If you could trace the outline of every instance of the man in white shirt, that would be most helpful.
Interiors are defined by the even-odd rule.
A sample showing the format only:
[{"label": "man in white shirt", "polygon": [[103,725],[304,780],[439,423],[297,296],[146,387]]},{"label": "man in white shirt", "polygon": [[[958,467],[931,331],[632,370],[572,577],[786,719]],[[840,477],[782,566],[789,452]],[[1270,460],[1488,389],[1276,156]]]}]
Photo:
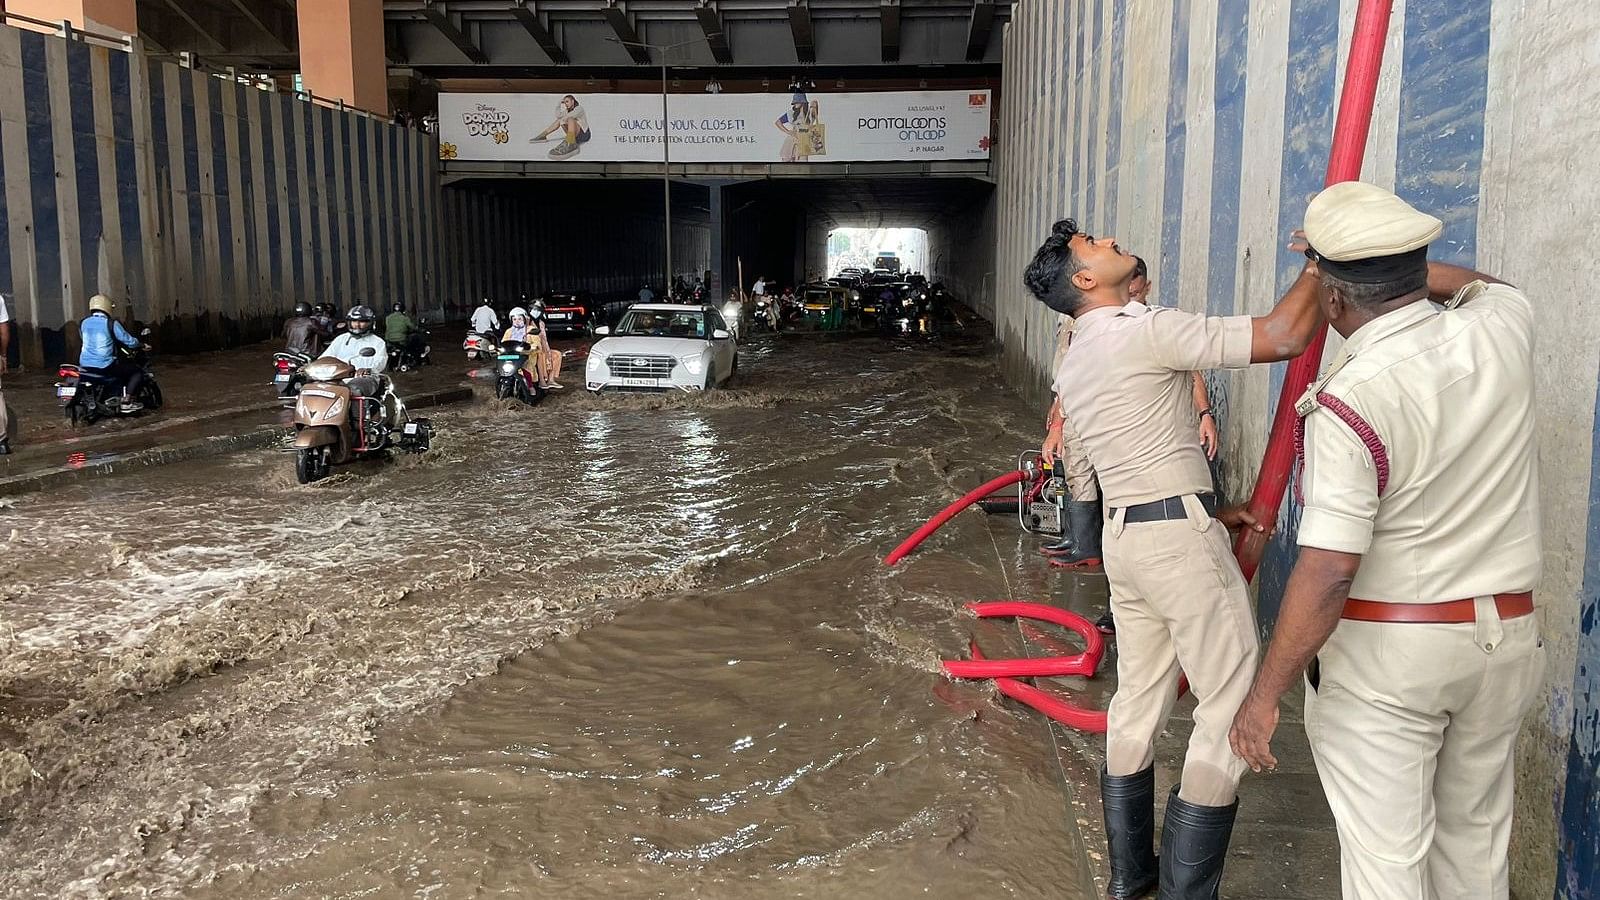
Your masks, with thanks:
[{"label": "man in white shirt", "polygon": [[765,296],[766,290],[766,284],[764,276],[758,276],[752,287],[752,294],[757,297],[761,297]]},{"label": "man in white shirt", "polygon": [[[0,293],[0,375],[4,374],[8,367],[8,355],[12,326],[8,306],[7,297]],[[9,419],[4,397],[3,386],[0,386],[0,455],[7,455],[11,452],[9,442]]]},{"label": "man in white shirt", "polygon": [[474,312],[471,317],[470,324],[471,330],[475,333],[492,336],[499,333],[500,327],[500,321],[488,298],[484,298],[481,305]]},{"label": "man in white shirt", "polygon": [[[381,375],[385,373],[388,361],[387,344],[384,338],[374,332],[375,314],[370,308],[363,305],[355,307],[347,315],[347,330],[334,339],[323,355],[339,359],[349,364],[362,374]],[[370,355],[362,355],[365,349],[371,349],[375,352]]]}]

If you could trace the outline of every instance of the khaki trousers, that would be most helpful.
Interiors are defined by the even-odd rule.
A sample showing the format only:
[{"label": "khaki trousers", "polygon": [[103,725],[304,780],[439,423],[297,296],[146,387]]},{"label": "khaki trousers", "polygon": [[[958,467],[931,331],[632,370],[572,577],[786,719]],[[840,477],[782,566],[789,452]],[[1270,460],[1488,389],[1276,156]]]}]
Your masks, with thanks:
[{"label": "khaki trousers", "polygon": [[[1066,481],[1071,499],[1077,501],[1094,501],[1100,498],[1099,488],[1094,469],[1088,458],[1081,441],[1064,436],[1059,457],[1060,472]],[[1064,423],[1064,429],[1071,429],[1070,423]]]},{"label": "khaki trousers", "polygon": [[1246,765],[1231,750],[1227,733],[1255,675],[1259,645],[1246,584],[1230,551],[1227,528],[1206,513],[1196,496],[1185,496],[1186,519],[1126,525],[1123,510],[1113,510],[1104,530],[1103,549],[1117,631],[1118,686],[1108,711],[1107,756],[1110,775],[1125,775],[1140,771],[1152,761],[1155,739],[1165,726],[1174,703],[1180,667],[1199,701],[1184,765],[1182,797],[1196,803],[1221,806],[1231,802]]},{"label": "khaki trousers", "polygon": [[1316,660],[1316,687],[1306,684],[1305,724],[1320,778],[1336,820],[1341,849],[1342,892],[1345,900],[1504,900],[1509,896],[1507,858],[1514,784],[1513,761],[1520,722],[1542,687],[1545,655],[1535,615],[1500,621],[1489,598],[1479,598],[1477,624],[1408,624],[1341,621]]},{"label": "khaki trousers", "polygon": [[0,441],[9,437],[9,418],[4,396],[3,387],[3,383],[0,383]]}]

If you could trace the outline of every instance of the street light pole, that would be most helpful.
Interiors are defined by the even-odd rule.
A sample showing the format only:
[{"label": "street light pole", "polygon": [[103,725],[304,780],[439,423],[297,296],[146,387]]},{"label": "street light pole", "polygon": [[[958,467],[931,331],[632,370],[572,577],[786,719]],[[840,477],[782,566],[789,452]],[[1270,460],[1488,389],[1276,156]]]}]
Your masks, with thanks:
[{"label": "street light pole", "polygon": [[661,70],[663,133],[663,170],[662,174],[665,250],[665,290],[670,299],[673,285],[672,281],[673,263],[672,244],[673,240],[672,227],[670,179],[670,132],[668,114],[668,69],[665,47],[661,51]]},{"label": "street light pole", "polygon": [[670,169],[670,132],[668,102],[668,71],[667,52],[700,42],[701,38],[667,45],[657,45],[644,42],[625,41],[615,38],[606,38],[609,42],[653,51],[659,54],[661,67],[663,156],[662,182],[663,186],[663,211],[665,234],[664,272],[665,276],[664,289],[669,297],[672,289],[672,231]]}]

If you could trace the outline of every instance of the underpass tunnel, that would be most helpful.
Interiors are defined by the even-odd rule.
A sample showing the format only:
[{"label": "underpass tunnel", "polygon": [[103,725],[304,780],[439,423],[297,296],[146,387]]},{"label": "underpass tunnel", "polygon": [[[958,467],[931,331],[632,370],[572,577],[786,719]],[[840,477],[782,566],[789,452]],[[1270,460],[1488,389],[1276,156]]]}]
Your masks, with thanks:
[{"label": "underpass tunnel", "polygon": [[[524,293],[533,298],[547,291],[588,291],[600,302],[617,302],[633,298],[646,283],[659,292],[665,282],[664,191],[661,179],[584,178],[481,178],[456,181],[443,187],[444,270],[453,280],[440,291],[448,307],[466,310],[485,296],[504,306]],[[671,186],[674,275],[695,276],[711,268],[710,188],[680,180]]]},{"label": "underpass tunnel", "polygon": [[914,228],[928,232],[927,260],[921,267],[931,279],[942,280],[962,301],[985,315],[992,309],[993,257],[991,239],[994,230],[993,185],[984,179],[969,177],[888,177],[786,178],[721,185],[721,292],[742,269],[742,285],[747,290],[758,275],[787,285],[832,275],[828,270],[828,235],[838,228]]}]

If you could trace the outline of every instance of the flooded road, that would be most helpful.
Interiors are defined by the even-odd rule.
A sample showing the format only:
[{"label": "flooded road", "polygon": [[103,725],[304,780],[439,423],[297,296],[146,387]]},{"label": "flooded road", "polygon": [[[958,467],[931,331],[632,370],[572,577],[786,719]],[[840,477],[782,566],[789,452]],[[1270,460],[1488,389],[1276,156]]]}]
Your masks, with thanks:
[{"label": "flooded road", "polygon": [[863,339],[747,345],[733,388],[702,397],[558,397],[533,411],[480,403],[437,412],[434,451],[299,488],[288,456],[258,452],[1,501],[0,624],[0,896],[352,897],[529,895],[571,897],[1076,897],[1084,880],[1056,757],[1039,720],[999,704],[983,686],[950,685],[936,674],[939,657],[959,654],[978,625],[959,611],[967,600],[1040,596],[1058,588],[1015,525],[962,515],[899,570],[884,569],[880,556],[923,519],[1037,440],[1038,417],[1003,388],[987,347],[979,341],[912,348]]}]

